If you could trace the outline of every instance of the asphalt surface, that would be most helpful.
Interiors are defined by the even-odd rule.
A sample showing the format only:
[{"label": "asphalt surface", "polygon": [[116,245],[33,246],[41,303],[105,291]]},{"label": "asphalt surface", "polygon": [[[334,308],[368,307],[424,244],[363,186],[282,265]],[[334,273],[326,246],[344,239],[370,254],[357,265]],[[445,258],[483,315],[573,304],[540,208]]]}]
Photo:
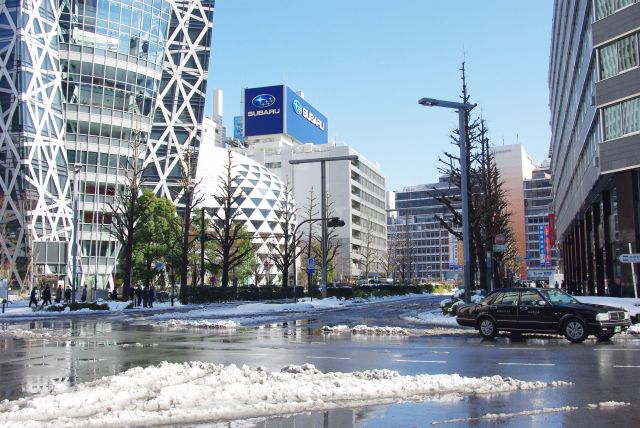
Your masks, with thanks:
[{"label": "asphalt surface", "polygon": [[[404,375],[454,373],[469,376],[502,375],[524,380],[561,380],[573,382],[574,386],[499,394],[456,397],[437,397],[417,402],[404,402],[381,406],[352,408],[247,421],[233,421],[213,426],[235,427],[420,427],[455,418],[476,418],[488,413],[512,413],[574,405],[578,410],[523,416],[509,416],[492,420],[468,420],[440,425],[447,427],[480,426],[547,427],[640,426],[640,395],[637,388],[640,377],[640,338],[629,337],[601,344],[591,340],[581,344],[571,344],[562,338],[528,336],[517,342],[503,335],[494,341],[482,341],[474,332],[437,336],[421,335],[429,326],[413,324],[399,317],[435,307],[441,298],[426,297],[407,302],[383,303],[331,310],[307,316],[302,313],[288,313],[259,328],[242,328],[226,331],[191,329],[174,329],[142,324],[140,318],[131,323],[119,320],[78,319],[34,322],[14,325],[0,324],[0,328],[19,328],[52,333],[54,338],[46,340],[26,340],[0,336],[0,399],[13,399],[30,395],[51,381],[84,382],[139,366],[146,366],[164,361],[179,362],[195,360],[263,366],[276,371],[289,364],[313,363],[321,371],[355,371],[379,368],[393,369]],[[321,325],[359,324],[409,327],[414,335],[377,337],[346,334],[324,334]],[[611,400],[632,403],[626,407],[590,409],[586,405]]]}]

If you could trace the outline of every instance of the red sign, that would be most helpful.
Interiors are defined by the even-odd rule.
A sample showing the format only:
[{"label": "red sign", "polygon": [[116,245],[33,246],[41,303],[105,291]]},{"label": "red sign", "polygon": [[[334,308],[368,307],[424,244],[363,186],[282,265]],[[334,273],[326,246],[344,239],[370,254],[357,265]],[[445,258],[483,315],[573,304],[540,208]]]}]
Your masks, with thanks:
[{"label": "red sign", "polygon": [[555,214],[551,213],[550,213],[548,217],[549,228],[550,240],[553,245],[555,245],[556,238],[555,231]]},{"label": "red sign", "polygon": [[551,242],[550,225],[545,223],[544,228],[545,252],[545,261],[547,264],[551,262],[551,255],[550,250],[552,245]]},{"label": "red sign", "polygon": [[496,234],[495,239],[495,244],[499,245],[503,245],[506,243],[506,239],[504,234]]}]

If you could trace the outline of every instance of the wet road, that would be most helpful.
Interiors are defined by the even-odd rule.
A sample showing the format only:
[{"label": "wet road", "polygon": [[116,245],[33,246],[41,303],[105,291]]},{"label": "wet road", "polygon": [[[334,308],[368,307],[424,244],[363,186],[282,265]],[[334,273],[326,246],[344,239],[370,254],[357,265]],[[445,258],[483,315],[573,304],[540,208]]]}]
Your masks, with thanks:
[{"label": "wet road", "polygon": [[[525,380],[562,380],[574,382],[574,386],[503,394],[440,398],[423,401],[314,413],[252,421],[231,422],[219,426],[268,427],[401,427],[430,426],[434,422],[455,418],[475,418],[487,413],[510,413],[540,409],[546,407],[577,406],[578,410],[529,416],[516,416],[490,421],[465,421],[437,426],[455,427],[468,426],[567,426],[571,427],[612,426],[640,426],[640,394],[636,393],[640,371],[640,339],[630,338],[602,344],[591,341],[576,346],[560,338],[527,338],[516,343],[504,336],[490,342],[482,341],[473,334],[443,336],[377,337],[346,334],[322,334],[321,325],[349,324],[410,326],[417,333],[426,328],[400,319],[400,315],[433,307],[437,299],[423,298],[410,302],[379,304],[322,312],[307,320],[302,314],[286,314],[275,324],[226,331],[172,328],[117,321],[79,320],[42,321],[2,327],[30,329],[37,335],[42,333],[54,335],[43,339],[0,336],[0,399],[13,399],[34,393],[53,381],[82,382],[117,373],[138,366],[146,366],[164,361],[181,362],[194,360],[263,366],[276,371],[289,364],[311,363],[323,371],[352,371],[379,368],[393,369],[404,375],[427,373],[457,373],[467,376],[503,375]],[[586,409],[588,404],[611,400],[630,402],[632,406],[610,409]]]}]

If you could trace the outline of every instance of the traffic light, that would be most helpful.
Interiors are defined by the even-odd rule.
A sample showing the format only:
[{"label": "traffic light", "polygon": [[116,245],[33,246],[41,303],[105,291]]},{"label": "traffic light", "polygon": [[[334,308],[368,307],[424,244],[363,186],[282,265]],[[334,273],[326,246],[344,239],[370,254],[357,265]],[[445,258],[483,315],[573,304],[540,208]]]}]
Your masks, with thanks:
[{"label": "traffic light", "polygon": [[345,226],[345,222],[338,217],[333,217],[329,219],[327,223],[327,227],[341,227]]}]

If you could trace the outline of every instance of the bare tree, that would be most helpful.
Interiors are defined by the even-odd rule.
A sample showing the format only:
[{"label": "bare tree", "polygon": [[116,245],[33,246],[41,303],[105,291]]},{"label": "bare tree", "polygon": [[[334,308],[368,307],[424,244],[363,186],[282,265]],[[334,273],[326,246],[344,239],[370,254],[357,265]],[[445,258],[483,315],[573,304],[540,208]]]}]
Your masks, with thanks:
[{"label": "bare tree", "polygon": [[380,251],[374,247],[376,238],[374,232],[375,225],[369,217],[362,219],[361,242],[364,244],[360,246],[361,273],[359,273],[367,279],[373,268],[376,268],[376,273],[378,273],[377,267],[381,260]]},{"label": "bare tree", "polygon": [[211,225],[213,232],[213,239],[217,245],[215,250],[220,261],[222,273],[221,285],[227,288],[229,281],[229,274],[231,270],[242,263],[247,255],[254,249],[250,246],[238,245],[243,237],[243,222],[237,219],[240,214],[239,205],[240,200],[246,195],[238,184],[237,175],[233,170],[232,152],[228,150],[228,160],[218,178],[218,186],[219,192],[213,196],[220,208],[213,211],[213,220]]},{"label": "bare tree", "polygon": [[[306,256],[308,260],[313,256],[313,248],[314,232],[313,234],[314,225],[311,219],[319,217],[318,208],[319,203],[318,202],[312,186],[307,199],[307,204],[303,213],[304,217],[303,220],[309,220],[308,225],[308,232],[304,241],[306,249]],[[310,289],[312,281],[312,273],[307,272],[307,287]]]},{"label": "bare tree", "polygon": [[[337,232],[335,228],[327,228],[327,270],[337,255],[342,245],[340,241],[337,238]],[[317,262],[325,263],[324,262],[322,254],[322,240],[321,233],[317,233],[312,237],[318,245],[312,245],[312,251]],[[335,211],[333,207],[334,204],[327,193],[327,216],[330,218],[335,216]]]},{"label": "bare tree", "polygon": [[142,132],[132,129],[130,133],[130,156],[127,157],[123,183],[117,186],[116,195],[112,198],[105,198],[105,204],[109,213],[104,217],[110,216],[111,221],[109,225],[106,220],[103,227],[111,236],[117,240],[121,247],[123,262],[123,288],[122,293],[123,299],[128,298],[133,279],[133,255],[136,236],[140,226],[140,218],[142,214],[140,207],[140,197],[143,191],[143,182],[142,178],[143,168],[141,157],[146,147],[146,138]]},{"label": "bare tree", "polygon": [[294,261],[297,256],[297,250],[301,235],[295,234],[296,224],[296,209],[294,203],[292,192],[287,182],[283,189],[283,194],[284,198],[280,200],[275,211],[283,230],[282,239],[276,238],[279,242],[268,244],[271,251],[271,259],[280,271],[282,276],[282,288],[288,287],[289,281],[289,270]]}]

